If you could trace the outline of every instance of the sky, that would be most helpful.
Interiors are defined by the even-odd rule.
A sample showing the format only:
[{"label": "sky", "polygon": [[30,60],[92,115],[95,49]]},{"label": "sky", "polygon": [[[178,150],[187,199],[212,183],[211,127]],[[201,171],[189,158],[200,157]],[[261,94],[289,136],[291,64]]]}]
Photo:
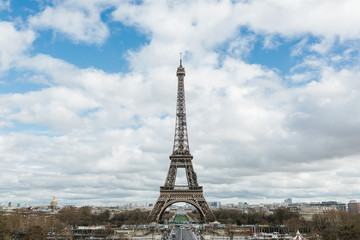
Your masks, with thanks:
[{"label": "sky", "polygon": [[[207,200],[228,203],[247,202],[251,204],[278,202],[290,197],[295,202],[360,200],[360,13],[360,1],[356,0],[131,0],[0,0],[0,168],[0,204],[49,204],[55,194],[59,205],[120,205],[128,203],[154,203],[159,195],[159,187],[164,184],[170,162],[175,128],[177,80],[176,73],[181,52],[186,73],[185,80],[186,105],[189,141],[194,167]],[[180,172],[176,184],[185,184],[185,174]]]}]

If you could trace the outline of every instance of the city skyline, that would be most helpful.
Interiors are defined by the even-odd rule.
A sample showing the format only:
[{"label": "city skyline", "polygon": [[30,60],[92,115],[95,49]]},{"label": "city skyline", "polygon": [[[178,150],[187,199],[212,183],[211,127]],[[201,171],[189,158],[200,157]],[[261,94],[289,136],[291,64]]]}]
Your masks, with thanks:
[{"label": "city skyline", "polygon": [[[0,176],[0,202],[26,202],[41,204],[54,196],[64,205],[119,205],[130,202],[155,202],[167,172],[174,136],[177,85],[176,70],[179,65],[179,53],[183,52],[183,66],[186,72],[185,84],[186,106],[190,150],[194,158],[193,164],[207,201],[265,203],[291,198],[297,201],[339,201],[360,200],[360,147],[360,106],[359,16],[360,3],[351,0],[341,1],[261,0],[245,1],[126,1],[104,0],[80,1],[0,0],[0,165],[3,170]],[[180,182],[186,182],[184,174],[177,177]]]},{"label": "city skyline", "polygon": [[[331,206],[340,205],[346,208],[349,204],[353,203],[360,204],[358,200],[350,200],[346,202],[342,202],[329,200],[305,202],[297,201],[291,198],[287,198],[289,199],[284,199],[277,202],[260,202],[256,203],[248,202],[220,202],[216,201],[212,202],[208,202],[209,206],[213,209],[220,209],[218,208],[228,209],[260,207],[260,208],[265,206],[270,208],[274,207],[279,208],[285,207],[304,206]],[[40,204],[34,204],[27,202],[0,202],[0,207],[5,208],[27,208],[50,207],[54,201],[58,209],[69,206],[80,207],[105,208],[129,208],[133,209],[140,208],[151,210],[155,204],[152,202],[131,202],[114,205],[80,205],[66,204],[58,203],[54,195],[52,200],[48,199],[48,201]],[[192,204],[185,202],[178,202],[173,204],[165,209],[167,210],[173,207],[183,208],[184,207],[188,207],[195,208]]]}]

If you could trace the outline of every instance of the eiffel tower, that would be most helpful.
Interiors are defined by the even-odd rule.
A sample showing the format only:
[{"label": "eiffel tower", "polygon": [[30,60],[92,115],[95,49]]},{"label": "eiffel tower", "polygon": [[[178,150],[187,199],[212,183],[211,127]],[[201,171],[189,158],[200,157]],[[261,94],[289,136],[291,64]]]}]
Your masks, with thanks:
[{"label": "eiffel tower", "polygon": [[[182,66],[182,60],[180,56],[180,65],[177,70],[176,74],[178,78],[177,107],[176,108],[176,123],[173,149],[173,153],[169,156],[170,160],[170,165],[164,186],[160,186],[160,195],[157,201],[149,215],[147,220],[159,222],[166,208],[175,203],[180,202],[188,203],[195,207],[200,214],[201,220],[203,222],[216,219],[213,214],[203,195],[203,187],[198,185],[197,177],[192,164],[193,157],[190,153],[189,146],[186,120],[185,99],[184,82],[185,70]],[[176,175],[179,168],[185,169],[187,180],[187,185],[175,185]]]}]

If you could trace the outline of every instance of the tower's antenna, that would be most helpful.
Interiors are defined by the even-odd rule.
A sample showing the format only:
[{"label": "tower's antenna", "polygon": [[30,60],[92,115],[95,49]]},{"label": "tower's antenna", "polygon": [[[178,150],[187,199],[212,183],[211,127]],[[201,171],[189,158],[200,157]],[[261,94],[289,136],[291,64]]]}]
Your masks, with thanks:
[{"label": "tower's antenna", "polygon": [[182,66],[182,53],[180,51],[180,66]]}]

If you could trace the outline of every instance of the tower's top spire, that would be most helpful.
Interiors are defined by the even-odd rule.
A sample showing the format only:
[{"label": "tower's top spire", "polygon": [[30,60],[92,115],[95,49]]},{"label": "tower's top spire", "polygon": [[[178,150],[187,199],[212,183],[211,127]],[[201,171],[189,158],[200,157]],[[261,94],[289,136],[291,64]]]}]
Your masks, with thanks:
[{"label": "tower's top spire", "polygon": [[185,76],[185,70],[182,66],[182,54],[180,51],[180,66],[178,67],[176,75],[179,77],[181,75]]}]

